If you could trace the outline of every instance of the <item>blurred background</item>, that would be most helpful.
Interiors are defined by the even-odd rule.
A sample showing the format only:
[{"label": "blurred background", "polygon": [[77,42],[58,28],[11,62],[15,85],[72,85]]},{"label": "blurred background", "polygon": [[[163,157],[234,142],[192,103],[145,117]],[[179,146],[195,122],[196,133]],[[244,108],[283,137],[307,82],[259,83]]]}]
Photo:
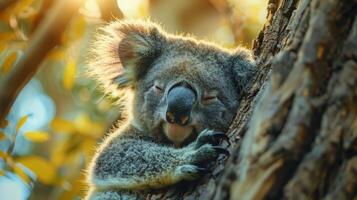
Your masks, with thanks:
[{"label": "blurred background", "polygon": [[[71,18],[68,24],[50,52],[48,52],[35,76],[29,81],[17,97],[15,102],[6,118],[6,124],[0,128],[0,200],[47,199],[81,199],[86,189],[84,182],[85,178],[85,169],[97,145],[116,120],[121,119],[120,106],[113,104],[114,100],[99,91],[97,84],[84,75],[90,42],[98,28],[114,18],[141,19],[150,19],[159,23],[170,33],[186,33],[201,39],[209,40],[227,47],[233,48],[238,45],[249,47],[262,28],[266,15],[267,0],[108,0],[73,0],[68,2],[79,3],[79,7]],[[50,8],[56,4],[50,0],[1,0],[0,5],[0,81],[11,73],[15,66],[26,53],[27,48],[32,40],[32,36],[45,18],[50,18],[51,12]]]}]

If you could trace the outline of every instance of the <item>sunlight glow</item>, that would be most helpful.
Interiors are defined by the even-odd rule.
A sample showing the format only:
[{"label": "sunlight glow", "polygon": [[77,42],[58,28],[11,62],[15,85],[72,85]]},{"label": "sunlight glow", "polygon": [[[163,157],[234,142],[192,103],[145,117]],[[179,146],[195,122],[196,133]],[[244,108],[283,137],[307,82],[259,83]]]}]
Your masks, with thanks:
[{"label": "sunlight glow", "polygon": [[124,0],[118,0],[117,2],[118,6],[124,14],[125,17],[131,19],[145,18],[149,16],[149,9],[148,11],[149,5],[149,1],[147,0],[132,0],[128,1]]},{"label": "sunlight glow", "polygon": [[238,13],[240,13],[249,18],[253,18],[260,23],[263,24],[265,21],[266,16],[267,12],[266,8],[268,0],[248,0],[250,1],[244,0],[233,0],[231,1],[236,4],[233,5],[240,5],[235,8],[236,9],[238,10]]},{"label": "sunlight glow", "polygon": [[86,0],[83,8],[80,8],[79,12],[84,15],[88,17],[94,18],[98,18],[99,19],[101,15],[100,12],[99,8],[95,0]]}]

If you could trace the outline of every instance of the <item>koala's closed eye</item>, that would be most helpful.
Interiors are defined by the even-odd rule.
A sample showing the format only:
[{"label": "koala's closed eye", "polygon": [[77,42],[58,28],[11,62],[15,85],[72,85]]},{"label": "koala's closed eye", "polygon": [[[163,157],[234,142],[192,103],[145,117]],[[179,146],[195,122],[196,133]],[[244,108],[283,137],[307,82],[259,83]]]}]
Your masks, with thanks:
[{"label": "koala's closed eye", "polygon": [[153,86],[153,88],[155,92],[160,94],[163,93],[164,89],[164,86],[158,82],[156,81]]},{"label": "koala's closed eye", "polygon": [[202,98],[202,102],[205,104],[208,104],[218,100],[218,91],[214,90],[215,91],[204,92],[204,94]]}]

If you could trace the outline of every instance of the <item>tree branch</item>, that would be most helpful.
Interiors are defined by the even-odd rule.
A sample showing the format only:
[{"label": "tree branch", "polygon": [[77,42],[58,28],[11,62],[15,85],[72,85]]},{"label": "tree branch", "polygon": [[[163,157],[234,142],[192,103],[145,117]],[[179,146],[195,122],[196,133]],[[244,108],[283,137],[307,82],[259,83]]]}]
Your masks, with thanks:
[{"label": "tree branch", "polygon": [[34,33],[31,39],[28,47],[23,56],[15,65],[12,70],[0,83],[0,126],[4,125],[6,117],[12,105],[18,94],[30,79],[31,79],[38,69],[42,61],[50,50],[56,46],[60,41],[61,34],[65,29],[71,18],[77,11],[81,4],[80,0],[72,1],[74,0],[57,0],[54,4],[47,17],[42,22]]}]

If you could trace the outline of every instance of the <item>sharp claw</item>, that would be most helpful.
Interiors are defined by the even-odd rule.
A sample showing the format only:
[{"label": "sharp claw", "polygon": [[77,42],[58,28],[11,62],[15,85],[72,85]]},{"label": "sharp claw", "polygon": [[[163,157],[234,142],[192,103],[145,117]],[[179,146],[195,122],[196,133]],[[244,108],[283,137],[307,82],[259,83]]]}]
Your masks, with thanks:
[{"label": "sharp claw", "polygon": [[206,169],[207,168],[196,167],[197,172],[202,175],[204,175],[210,173],[210,170]]},{"label": "sharp claw", "polygon": [[217,138],[221,140],[222,141],[226,141],[229,147],[231,144],[229,140],[229,137],[224,133],[217,132],[212,134],[214,138]]},{"label": "sharp claw", "polygon": [[230,152],[224,148],[219,146],[213,146],[213,147],[216,151],[218,154],[223,154],[228,157],[229,155],[230,157]]}]

